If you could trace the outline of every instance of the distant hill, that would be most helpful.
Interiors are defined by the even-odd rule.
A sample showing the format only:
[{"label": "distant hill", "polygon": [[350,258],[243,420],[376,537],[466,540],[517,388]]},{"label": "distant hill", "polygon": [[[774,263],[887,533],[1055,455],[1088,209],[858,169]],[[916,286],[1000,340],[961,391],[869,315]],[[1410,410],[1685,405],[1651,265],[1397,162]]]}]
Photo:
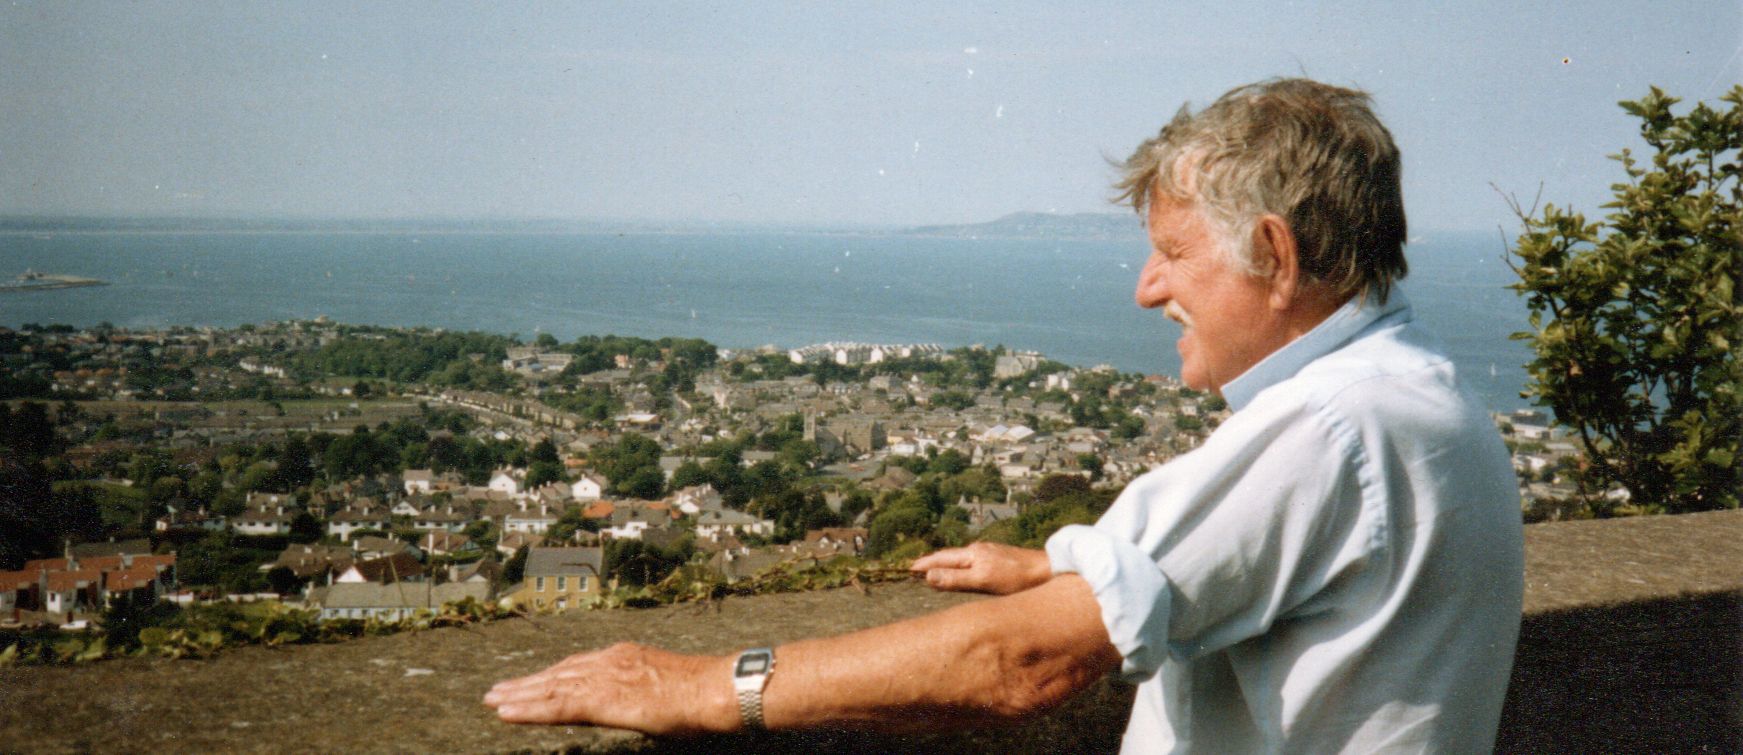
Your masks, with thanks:
[{"label": "distant hill", "polygon": [[1010,214],[992,221],[974,224],[921,226],[908,229],[902,233],[913,235],[965,238],[1012,238],[1140,240],[1144,237],[1144,229],[1138,219],[1132,213],[1082,213],[1068,214],[1021,212]]}]

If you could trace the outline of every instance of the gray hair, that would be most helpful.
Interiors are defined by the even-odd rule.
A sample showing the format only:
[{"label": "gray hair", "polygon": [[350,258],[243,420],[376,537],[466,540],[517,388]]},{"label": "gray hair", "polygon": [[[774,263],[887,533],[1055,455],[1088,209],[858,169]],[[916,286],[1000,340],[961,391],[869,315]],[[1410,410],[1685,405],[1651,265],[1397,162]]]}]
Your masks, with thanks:
[{"label": "gray hair", "polygon": [[1402,249],[1407,237],[1400,183],[1400,154],[1389,133],[1372,111],[1367,93],[1303,79],[1277,79],[1235,88],[1195,115],[1185,105],[1157,136],[1142,143],[1124,164],[1116,201],[1127,202],[1142,216],[1159,195],[1195,204],[1221,235],[1224,262],[1251,275],[1269,272],[1252,258],[1252,232],[1257,218],[1268,213],[1285,218],[1296,238],[1303,276],[1346,297],[1373,290],[1384,303],[1392,284],[1408,272]]}]

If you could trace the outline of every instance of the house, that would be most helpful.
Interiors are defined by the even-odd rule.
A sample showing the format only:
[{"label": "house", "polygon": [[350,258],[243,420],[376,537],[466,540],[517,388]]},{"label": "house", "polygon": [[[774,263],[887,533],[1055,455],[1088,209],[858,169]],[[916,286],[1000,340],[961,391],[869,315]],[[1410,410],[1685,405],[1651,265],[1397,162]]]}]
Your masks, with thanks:
[{"label": "house", "polygon": [[451,564],[448,568],[448,582],[479,582],[492,583],[500,577],[503,563],[495,559],[489,557],[463,564]]},{"label": "house", "polygon": [[384,508],[351,503],[328,518],[326,529],[327,534],[338,537],[343,543],[349,541],[353,533],[362,530],[382,532],[390,531],[392,527],[391,514]]},{"label": "house", "polygon": [[603,549],[598,547],[550,548],[538,547],[529,550],[523,573],[525,581],[510,589],[503,603],[511,607],[529,607],[535,610],[555,609],[559,610],[578,605],[581,600],[601,592],[604,566]]},{"label": "house", "polygon": [[490,490],[502,492],[512,495],[520,495],[525,477],[525,470],[502,468],[494,472],[487,486]]},{"label": "house", "polygon": [[311,602],[318,607],[322,621],[375,619],[385,621],[399,621],[416,615],[419,611],[436,612],[445,604],[469,598],[478,601],[489,600],[489,582],[463,581],[437,585],[429,582],[405,582],[390,584],[360,583],[338,583],[314,592]]},{"label": "house", "polygon": [[969,516],[968,529],[969,533],[978,533],[987,526],[995,522],[1015,518],[1019,512],[1015,505],[1003,503],[966,502],[959,500],[957,505],[967,511]]},{"label": "house", "polygon": [[717,540],[727,536],[754,534],[767,536],[774,532],[775,525],[772,520],[758,518],[746,513],[730,510],[705,511],[698,515],[695,529],[698,539]]},{"label": "house", "polygon": [[28,571],[0,571],[0,618],[18,619],[20,611],[26,606],[40,605],[40,573]]},{"label": "house", "polygon": [[755,575],[787,560],[787,556],[773,549],[765,548],[752,549],[741,546],[723,549],[711,556],[706,563],[707,567],[720,575],[728,582],[735,582]]},{"label": "house", "polygon": [[571,485],[571,497],[576,500],[583,501],[597,500],[603,497],[603,492],[609,485],[609,481],[601,475],[594,473],[585,473]]},{"label": "house", "polygon": [[456,533],[462,530],[474,517],[462,507],[458,508],[451,503],[444,506],[431,506],[424,509],[414,516],[412,525],[415,529],[427,531],[441,531]]},{"label": "house", "polygon": [[572,500],[572,488],[569,484],[560,482],[551,482],[534,489],[529,490],[523,493],[523,498],[530,502],[549,505],[555,508],[562,508]]},{"label": "house", "polygon": [[352,543],[352,548],[358,560],[365,560],[395,555],[408,552],[416,558],[417,552],[408,544],[394,538],[371,535],[357,537]]},{"label": "house", "polygon": [[548,505],[542,504],[535,509],[529,507],[527,510],[511,513],[504,518],[502,529],[504,533],[522,533],[543,534],[559,520],[560,514]]},{"label": "house", "polygon": [[660,504],[638,501],[613,506],[604,521],[605,526],[600,529],[601,535],[613,538],[632,539],[640,539],[642,532],[650,527],[664,526],[674,518],[670,508],[664,504]]},{"label": "house", "polygon": [[249,509],[230,519],[229,524],[232,531],[241,535],[258,536],[284,535],[290,533],[290,525],[294,515],[281,504],[264,504],[259,507]]},{"label": "house", "polygon": [[430,531],[421,536],[418,541],[418,548],[428,555],[435,556],[460,555],[476,552],[478,547],[469,536],[464,534],[444,531]]},{"label": "house", "polygon": [[529,548],[543,546],[546,539],[540,534],[521,532],[507,532],[498,541],[496,550],[505,557],[511,557],[521,548],[525,547]]},{"label": "house", "polygon": [[354,562],[334,579],[334,584],[368,582],[372,583],[387,584],[403,581],[421,581],[425,574],[424,566],[407,551],[390,556],[358,561]]},{"label": "house", "polygon": [[50,613],[70,614],[76,610],[83,611],[95,611],[104,604],[101,588],[102,582],[102,572],[93,568],[73,571],[51,571],[43,575],[43,587],[44,609]]},{"label": "house", "polygon": [[705,510],[719,510],[723,504],[722,497],[709,482],[687,487],[674,492],[667,500],[671,506],[684,514],[694,516]]},{"label": "house", "polygon": [[880,492],[900,490],[912,485],[917,479],[917,475],[903,467],[892,465],[886,469],[884,474],[874,479],[864,482],[863,486],[874,492]]},{"label": "house", "polygon": [[315,544],[293,544],[284,549],[268,568],[283,567],[287,568],[300,579],[307,580],[343,572],[350,568],[355,559],[355,554],[350,548],[342,546],[326,546]]},{"label": "house", "polygon": [[403,487],[407,495],[422,494],[429,494],[433,492],[435,479],[434,471],[427,469],[406,469],[402,476]]},{"label": "house", "polygon": [[189,531],[193,530],[216,531],[224,529],[226,525],[224,517],[210,513],[202,507],[196,510],[187,510],[170,503],[165,514],[154,521],[154,530],[161,533],[172,531]]},{"label": "house", "polygon": [[837,552],[844,552],[859,555],[863,554],[868,535],[868,529],[857,527],[831,527],[807,531],[803,542],[808,546],[833,548]]}]

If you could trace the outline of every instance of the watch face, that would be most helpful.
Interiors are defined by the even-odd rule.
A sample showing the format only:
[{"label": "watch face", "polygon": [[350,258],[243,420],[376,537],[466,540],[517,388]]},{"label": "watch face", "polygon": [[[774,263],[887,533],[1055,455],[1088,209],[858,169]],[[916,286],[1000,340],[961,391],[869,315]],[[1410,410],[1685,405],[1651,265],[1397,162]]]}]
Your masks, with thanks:
[{"label": "watch face", "polygon": [[747,653],[738,658],[735,672],[735,676],[750,676],[765,673],[770,669],[770,656],[762,653]]}]

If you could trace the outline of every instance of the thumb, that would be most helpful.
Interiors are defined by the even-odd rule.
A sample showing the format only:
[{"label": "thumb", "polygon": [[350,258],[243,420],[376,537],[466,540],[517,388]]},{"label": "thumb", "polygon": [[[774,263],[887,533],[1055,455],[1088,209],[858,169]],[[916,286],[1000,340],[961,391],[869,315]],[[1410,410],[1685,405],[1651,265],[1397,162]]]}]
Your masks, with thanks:
[{"label": "thumb", "polygon": [[964,572],[958,569],[951,568],[949,569],[932,569],[927,571],[925,577],[929,586],[937,590],[952,591],[960,589],[964,583]]}]

